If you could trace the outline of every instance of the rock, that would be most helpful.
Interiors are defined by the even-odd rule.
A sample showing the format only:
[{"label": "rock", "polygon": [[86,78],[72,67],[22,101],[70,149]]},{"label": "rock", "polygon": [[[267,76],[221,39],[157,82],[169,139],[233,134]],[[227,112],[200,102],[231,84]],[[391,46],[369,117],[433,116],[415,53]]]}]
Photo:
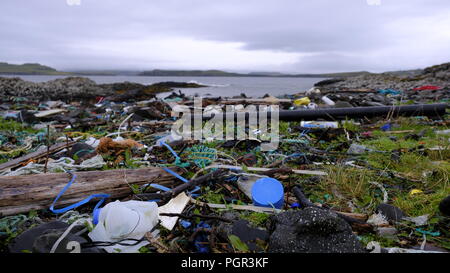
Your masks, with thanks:
[{"label": "rock", "polygon": [[26,110],[22,110],[18,115],[18,121],[23,122],[30,124],[32,124],[38,122],[39,120],[34,114]]},{"label": "rock", "polygon": [[299,211],[288,211],[271,217],[272,232],[270,237],[268,252],[283,253],[361,253],[365,252],[363,248],[356,237],[352,232],[351,227],[334,213],[320,208],[309,207]]},{"label": "rock", "polygon": [[45,233],[45,231],[53,229],[66,229],[70,226],[63,222],[58,221],[54,221],[40,225],[34,228],[28,230],[24,232],[13,240],[11,244],[8,246],[11,253],[23,253],[24,251],[28,252],[32,252],[35,239]]},{"label": "rock", "polygon": [[133,111],[133,112],[139,116],[150,120],[161,119],[164,117],[161,112],[156,109],[153,107],[145,107],[143,108],[137,109]]},{"label": "rock", "polygon": [[[52,221],[54,222],[49,222],[30,229],[26,231],[14,239],[10,245],[8,246],[11,253],[21,253],[25,252],[42,253],[49,253],[55,242],[65,232],[69,225],[60,221]],[[71,251],[66,248],[68,242],[72,241],[76,241],[80,243],[87,243],[87,240],[79,236],[75,235],[75,233],[79,232],[85,228],[84,225],[79,225],[74,227],[64,240],[63,239],[57,249],[56,253],[67,253]],[[102,251],[97,248],[82,248],[81,253],[101,253]]]},{"label": "rock", "polygon": [[387,220],[393,222],[397,222],[401,221],[404,216],[405,218],[405,214],[398,208],[394,206],[387,204],[383,203],[379,205],[376,210],[384,216],[385,216]]},{"label": "rock", "polygon": [[232,225],[228,224],[222,224],[219,229],[223,237],[228,238],[229,235],[234,235],[240,238],[241,241],[247,245],[250,251],[263,251],[256,242],[259,240],[266,242],[269,238],[269,235],[266,230],[259,229],[257,228],[251,227],[248,221],[240,219],[233,223]]},{"label": "rock", "polygon": [[[33,253],[50,253],[53,246],[56,242],[62,235],[66,229],[54,229],[52,230],[47,230],[43,234],[36,238],[33,244]],[[70,253],[73,251],[75,251],[74,253],[77,253],[69,244],[71,242],[76,242],[80,244],[79,253],[104,253],[98,248],[92,247],[94,248],[81,248],[81,245],[89,242],[85,239],[70,232],[59,244],[54,253]]]},{"label": "rock", "polygon": [[314,85],[314,86],[318,87],[337,83],[344,81],[346,80],[343,78],[336,78],[334,79],[324,80],[319,82]]},{"label": "rock", "polygon": [[76,158],[81,158],[93,152],[95,152],[95,148],[87,144],[83,143],[75,143],[69,151],[68,150],[67,156],[74,159],[74,156],[78,157]]},{"label": "rock", "polygon": [[450,217],[450,195],[448,196],[440,202],[439,209],[442,214]]},{"label": "rock", "polygon": [[[449,83],[450,79],[450,63],[440,65],[434,66],[425,69],[412,72],[372,74],[371,73],[357,76],[349,77],[339,80],[334,79],[323,81],[318,83],[321,87],[323,93],[346,91],[345,95],[357,95],[360,99],[351,100],[351,104],[359,106],[367,106],[374,103],[379,103],[387,105],[393,105],[399,98],[387,96],[380,96],[376,91],[384,89],[392,89],[402,91],[402,97],[403,101],[411,100],[417,103],[425,103],[431,100],[437,101],[441,100],[445,100],[450,98],[448,90],[450,89]],[[438,90],[412,90],[416,88],[430,85],[438,86],[442,88]],[[350,90],[360,90],[365,89],[369,87],[375,91],[371,92],[363,92],[358,95],[358,91],[352,92]]]},{"label": "rock", "polygon": [[81,77],[68,77],[40,83],[25,81],[20,78],[6,78],[0,77],[0,95],[2,98],[9,99],[13,97],[26,97],[38,101],[58,100],[67,101],[78,99],[94,99],[97,97],[106,97],[112,100],[121,101],[128,98],[154,98],[156,93],[163,92],[168,92],[175,88],[188,88],[205,87],[194,83],[172,82],[165,82],[148,85],[127,82],[110,84],[96,84],[92,79]]}]

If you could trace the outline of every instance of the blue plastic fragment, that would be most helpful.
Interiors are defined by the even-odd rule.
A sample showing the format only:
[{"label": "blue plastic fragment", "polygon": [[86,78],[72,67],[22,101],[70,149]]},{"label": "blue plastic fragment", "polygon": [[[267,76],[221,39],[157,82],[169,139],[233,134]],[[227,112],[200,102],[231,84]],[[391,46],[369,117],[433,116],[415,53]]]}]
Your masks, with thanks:
[{"label": "blue plastic fragment", "polygon": [[391,130],[392,126],[390,123],[388,123],[384,125],[381,127],[382,132],[383,131],[387,131]]},{"label": "blue plastic fragment", "polygon": [[[208,240],[208,236],[204,233],[200,232],[195,238],[194,243],[198,253],[209,253],[210,251]],[[201,228],[206,229],[210,229],[211,227],[206,223],[202,221],[197,225],[197,229]]]},{"label": "blue plastic fragment", "polygon": [[191,227],[192,223],[188,221],[184,220],[180,220],[179,222],[182,227],[186,229],[190,227]]},{"label": "blue plastic fragment", "polygon": [[397,95],[401,94],[401,91],[399,91],[392,89],[381,89],[383,90],[378,90],[378,93],[383,94]]}]

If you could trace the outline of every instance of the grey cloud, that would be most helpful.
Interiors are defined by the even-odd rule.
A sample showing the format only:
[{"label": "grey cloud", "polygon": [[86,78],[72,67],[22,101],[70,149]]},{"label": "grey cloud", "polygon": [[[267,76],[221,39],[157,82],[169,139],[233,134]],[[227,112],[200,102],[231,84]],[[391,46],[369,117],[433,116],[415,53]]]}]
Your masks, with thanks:
[{"label": "grey cloud", "polygon": [[[222,1],[200,0],[133,0],[81,0],[81,6],[68,6],[65,0],[1,0],[0,5],[0,61],[20,62],[31,61],[54,65],[61,69],[74,68],[95,68],[129,69],[139,63],[139,57],[129,58],[112,54],[99,56],[83,47],[87,44],[95,48],[100,45],[108,52],[113,52],[120,41],[159,41],[164,39],[179,38],[226,43],[241,43],[243,51],[266,51],[291,53],[301,55],[294,63],[285,64],[280,70],[299,72],[325,72],[357,70],[381,71],[400,68],[414,68],[450,60],[450,20],[446,20],[444,14],[450,14],[450,5],[447,0],[381,0],[381,6],[369,6],[366,0],[350,0],[346,1],[324,0],[307,1],[291,0],[252,0],[242,1],[234,0]],[[151,52],[152,55],[143,53],[142,58],[153,63],[145,66],[155,68],[174,60],[164,59],[166,52]],[[193,59],[188,65],[193,68],[204,68],[204,61],[197,63]],[[271,67],[261,66],[259,70],[273,71]],[[446,46],[435,45],[440,39]],[[423,44],[423,46],[410,47],[411,44]],[[440,16],[445,19],[439,21],[434,18]],[[411,21],[425,26],[411,25]],[[401,64],[392,61],[397,57]],[[233,70],[235,66],[229,65],[228,70]],[[179,44],[181,53],[184,45]],[[215,52],[219,57],[222,52]],[[243,67],[237,63],[235,67]],[[416,32],[410,30],[417,28]]]}]

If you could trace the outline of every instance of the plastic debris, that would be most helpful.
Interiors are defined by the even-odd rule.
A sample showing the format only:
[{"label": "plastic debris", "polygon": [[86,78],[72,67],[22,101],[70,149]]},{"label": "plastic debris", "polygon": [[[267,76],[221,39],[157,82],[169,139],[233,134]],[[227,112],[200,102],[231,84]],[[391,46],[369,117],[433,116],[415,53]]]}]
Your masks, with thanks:
[{"label": "plastic debris", "polygon": [[426,85],[428,86],[423,86],[412,89],[415,91],[433,90],[438,90],[442,89],[442,87],[430,85]]},{"label": "plastic debris", "polygon": [[321,99],[323,102],[330,106],[335,106],[336,104],[335,102],[330,99],[326,96],[323,96]]},{"label": "plastic debris", "polygon": [[361,154],[372,151],[372,150],[363,145],[353,144],[351,144],[351,145],[347,151],[348,154]]},{"label": "plastic debris", "polygon": [[338,122],[333,122],[315,121],[302,121],[301,124],[302,127],[309,128],[338,128]]},{"label": "plastic debris", "polygon": [[389,123],[386,124],[379,128],[383,131],[390,131],[392,127],[393,126]]},{"label": "plastic debris", "polygon": [[[149,86],[133,83],[96,84],[90,81],[87,87],[65,83],[66,79],[60,79],[75,96],[59,98],[56,91],[47,95],[55,101],[43,101],[39,98],[4,97],[0,106],[0,151],[2,183],[0,213],[10,216],[0,218],[1,246],[6,246],[11,238],[18,235],[8,246],[10,252],[18,251],[16,243],[26,244],[25,251],[44,253],[125,252],[178,253],[303,252],[365,252],[359,243],[374,235],[387,239],[398,248],[378,248],[379,252],[411,252],[439,250],[448,240],[445,230],[449,214],[447,198],[438,206],[429,200],[439,194],[437,181],[447,178],[443,172],[447,147],[429,145],[446,141],[448,123],[446,113],[448,94],[445,89],[422,88],[421,92],[415,92],[416,83],[404,82],[400,85],[380,82],[375,85],[363,83],[368,87],[356,88],[344,85],[352,79],[335,79],[320,83],[305,93],[250,98],[244,94],[231,98],[218,93],[203,98],[202,104],[196,104],[196,95],[186,95],[181,91],[165,96],[173,88],[191,88],[191,83],[161,83]],[[235,133],[244,133],[247,139],[214,139],[222,133],[219,128],[213,128],[213,134],[182,126],[184,117],[200,117],[204,121],[222,117],[242,117],[251,108],[270,117],[279,109],[279,130],[246,124],[231,127]],[[43,222],[33,215],[39,215],[45,222],[58,221],[61,225],[45,226],[38,235],[32,227]],[[430,161],[417,170],[402,168],[413,163],[410,159]],[[406,213],[416,213],[416,209],[430,214],[409,218]],[[408,197],[416,203],[412,209],[402,199]],[[192,134],[202,133],[202,139],[192,139]],[[400,249],[409,244],[414,250]],[[71,78],[76,84],[84,78]],[[107,199],[112,203],[100,208]],[[12,79],[14,86],[23,84]],[[44,87],[41,93],[46,94],[49,89]],[[273,143],[269,137],[278,137]]]},{"label": "plastic debris", "polygon": [[304,98],[297,99],[294,101],[294,105],[299,106],[305,106],[309,104],[310,102],[311,104],[311,100],[307,97],[302,97]]},{"label": "plastic debris", "polygon": [[410,195],[413,196],[411,195],[415,195],[423,193],[423,191],[422,190],[414,189],[410,191]]},{"label": "plastic debris", "polygon": [[403,219],[414,223],[417,226],[423,226],[427,224],[428,223],[429,215],[427,214],[428,215],[424,215],[416,217],[404,217]]},{"label": "plastic debris", "polygon": [[283,208],[284,200],[284,191],[283,186],[278,180],[271,178],[262,178],[257,180],[252,187],[251,192],[252,199],[255,206],[269,207],[273,207],[279,209]]},{"label": "plastic debris", "polygon": [[383,90],[378,90],[378,93],[382,94],[397,95],[401,94],[401,91],[399,91],[391,89],[381,89]]},{"label": "plastic debris", "polygon": [[137,253],[140,248],[148,244],[145,240],[134,245],[128,246],[122,243],[132,244],[137,242],[129,239],[141,240],[147,232],[151,232],[153,228],[158,222],[158,205],[154,202],[128,201],[124,202],[116,201],[108,204],[100,210],[98,223],[92,231],[88,235],[93,241],[110,242],[113,244],[109,246],[99,246],[110,253],[120,252],[125,253]]},{"label": "plastic debris", "polygon": [[[165,205],[158,208],[158,210],[159,214],[164,213],[182,213],[184,209],[189,202],[190,198],[183,192],[171,200]],[[168,230],[172,230],[176,224],[178,220],[178,217],[174,217],[160,216],[159,218],[161,221],[161,225],[168,229]]]}]

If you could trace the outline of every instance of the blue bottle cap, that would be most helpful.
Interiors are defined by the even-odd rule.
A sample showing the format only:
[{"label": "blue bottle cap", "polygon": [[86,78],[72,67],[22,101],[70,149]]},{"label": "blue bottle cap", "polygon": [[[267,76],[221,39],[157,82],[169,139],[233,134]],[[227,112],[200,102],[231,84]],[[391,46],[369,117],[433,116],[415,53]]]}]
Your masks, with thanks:
[{"label": "blue bottle cap", "polygon": [[278,209],[282,209],[284,202],[284,192],[283,185],[277,180],[273,178],[265,177],[267,178],[262,178],[256,181],[251,189],[253,202],[254,206],[268,207],[272,208],[272,206]]}]

